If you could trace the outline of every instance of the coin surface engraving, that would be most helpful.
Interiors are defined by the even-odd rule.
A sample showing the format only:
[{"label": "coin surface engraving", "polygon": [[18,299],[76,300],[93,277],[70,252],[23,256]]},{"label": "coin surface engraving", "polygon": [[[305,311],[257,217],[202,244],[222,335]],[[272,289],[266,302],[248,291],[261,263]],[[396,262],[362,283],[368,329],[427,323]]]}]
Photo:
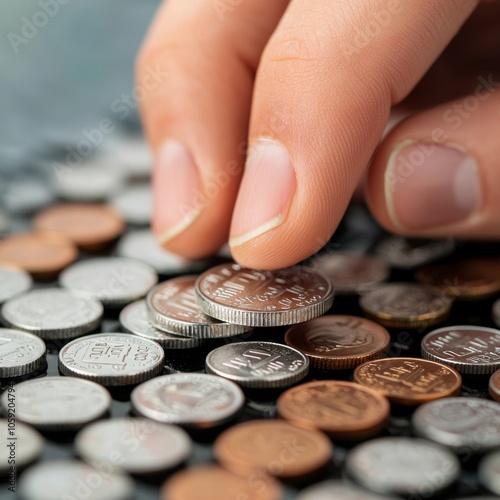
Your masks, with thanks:
[{"label": "coin surface engraving", "polygon": [[39,337],[29,333],[21,331],[4,328],[0,328],[0,378],[7,378],[20,376],[28,374],[36,370],[45,364],[46,352],[46,348],[45,344]]}]

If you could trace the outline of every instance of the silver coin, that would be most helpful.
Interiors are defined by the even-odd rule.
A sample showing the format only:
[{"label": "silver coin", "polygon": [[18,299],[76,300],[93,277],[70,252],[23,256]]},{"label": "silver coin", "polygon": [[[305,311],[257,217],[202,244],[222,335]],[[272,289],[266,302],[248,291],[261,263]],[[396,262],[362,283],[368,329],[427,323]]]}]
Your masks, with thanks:
[{"label": "silver coin", "polygon": [[478,474],[480,482],[484,486],[490,491],[500,496],[500,450],[490,454],[483,458],[480,463],[478,469]]},{"label": "silver coin", "polygon": [[256,326],[278,326],[298,323],[312,319],[326,312],[333,303],[333,288],[329,280],[321,274],[299,266],[273,271],[258,271],[246,268],[234,263],[229,263],[217,266],[201,274],[195,284],[196,298],[204,313],[219,320],[241,325]]},{"label": "silver coin", "polygon": [[346,484],[340,481],[328,480],[311,486],[304,490],[298,495],[297,500],[381,500],[395,500],[395,497],[381,496]]},{"label": "silver coin", "polygon": [[108,257],[106,258],[95,258],[77,262],[62,272],[59,280],[62,287],[77,291],[83,292],[101,301],[106,307],[120,307],[145,296],[151,287],[157,283],[158,279],[154,269],[140,261],[118,257]]},{"label": "silver coin", "polygon": [[152,219],[153,207],[153,203],[152,192],[150,184],[145,184],[131,185],[127,187],[113,196],[110,203],[117,212],[121,214],[125,221],[130,224],[139,225],[149,225]]},{"label": "silver coin", "polygon": [[289,386],[302,379],[309,373],[309,360],[304,354],[297,350],[288,346],[271,342],[250,341],[228,344],[217,348],[210,352],[206,359],[206,371],[233,381],[242,387],[257,388],[279,388]]},{"label": "silver coin", "polygon": [[117,247],[117,252],[118,256],[139,260],[148,264],[155,269],[157,273],[164,275],[173,275],[191,273],[200,271],[206,267],[205,261],[195,261],[189,260],[165,250],[161,247],[150,230],[139,230],[126,233],[120,240]]},{"label": "silver coin", "polygon": [[346,295],[359,294],[373,289],[378,285],[388,279],[390,271],[387,265],[376,257],[367,255],[360,255],[345,253],[336,253],[331,255],[319,256],[314,259],[311,268],[320,272],[331,280],[337,294]]},{"label": "silver coin", "polygon": [[163,348],[155,342],[125,333],[100,333],[73,340],[64,346],[59,353],[59,369],[63,374],[92,380],[106,386],[120,386],[140,383],[160,373],[163,369],[164,353]]},{"label": "silver coin", "polygon": [[121,419],[105,420],[91,424],[78,433],[75,440],[75,448],[78,454],[87,462],[98,467],[104,462],[125,472],[136,474],[145,474],[154,473],[171,469],[183,463],[192,453],[192,443],[187,433],[177,426],[159,423],[144,418],[119,418]]},{"label": "silver coin", "polygon": [[0,304],[16,296],[29,290],[32,286],[32,280],[29,274],[22,270],[2,265],[0,265]]},{"label": "silver coin", "polygon": [[55,288],[32,290],[9,300],[3,305],[1,310],[3,319],[6,324],[15,328],[33,333],[44,339],[73,338],[92,331],[96,329],[100,323],[103,313],[103,307],[99,301],[66,290]]},{"label": "silver coin", "polygon": [[420,439],[403,437],[390,437],[371,440],[356,447],[348,454],[345,466],[346,473],[359,484],[368,489],[375,492],[388,495],[413,495],[419,498],[428,498],[435,495],[449,486],[458,478],[460,471],[460,465],[458,459],[446,449],[434,443]]},{"label": "silver coin", "polygon": [[500,299],[499,299],[495,301],[492,308],[492,313],[493,321],[494,321],[496,325],[500,327]]},{"label": "silver coin", "polygon": [[113,165],[113,168],[125,173],[126,177],[130,179],[146,179],[150,177],[153,161],[150,148],[146,140],[141,136],[137,136],[126,134],[114,134],[107,143],[108,149],[103,151],[103,159],[107,165]]},{"label": "silver coin", "polygon": [[193,337],[199,339],[223,337],[238,335],[250,329],[249,327],[218,321],[204,314],[195,299],[194,284],[196,280],[196,276],[183,276],[160,283],[149,292],[147,298],[147,305],[149,312],[149,319],[156,328],[183,336]]},{"label": "silver coin", "polygon": [[472,325],[461,325],[440,328],[429,332],[423,339],[421,345],[421,353],[424,358],[446,364],[455,368],[458,372],[463,374],[482,375],[491,374],[500,368],[500,330]]},{"label": "silver coin", "polygon": [[10,329],[0,328],[0,378],[6,378],[22,376],[31,373],[44,365],[46,357],[46,347],[44,342],[38,337],[29,333]]},{"label": "silver coin", "polygon": [[75,499],[96,500],[131,500],[134,496],[135,486],[132,479],[110,467],[106,470],[101,471],[80,461],[74,460],[54,460],[40,463],[32,467],[24,473],[19,485],[20,497],[24,500],[45,500],[66,499],[71,500]]},{"label": "silver coin", "polygon": [[446,239],[429,240],[425,239],[410,239],[399,236],[392,235],[385,238],[378,244],[375,250],[376,255],[382,260],[391,266],[397,268],[410,269],[433,262],[449,255],[453,252],[456,246],[454,240],[450,238]]},{"label": "silver coin", "polygon": [[[111,397],[108,391],[98,384],[93,382],[72,377],[51,376],[27,381],[15,385],[16,418],[39,429],[61,431],[80,429],[86,424],[103,416],[109,411],[111,404]],[[8,407],[8,394],[4,393],[0,399],[2,408],[5,414]]]},{"label": "silver coin", "polygon": [[217,376],[197,373],[183,373],[157,377],[142,384],[135,388],[131,395],[131,404],[136,413],[156,421],[200,428],[208,428],[223,424],[233,418],[240,410],[244,403],[245,399],[241,389],[234,383]]},{"label": "silver coin", "polygon": [[54,198],[53,194],[49,188],[45,183],[38,180],[16,180],[7,185],[7,191],[2,197],[4,207],[12,214],[18,214],[22,215],[29,214],[41,209],[53,202]]},{"label": "silver coin", "polygon": [[446,398],[428,403],[417,409],[412,418],[413,427],[416,434],[425,438],[450,447],[458,453],[471,454],[483,453],[500,446],[500,403],[483,399],[458,397],[456,398]]},{"label": "silver coin", "polygon": [[148,316],[148,312],[145,299],[128,304],[121,312],[119,318],[120,323],[123,329],[133,334],[155,341],[165,349],[187,349],[197,347],[203,344],[203,340],[190,337],[185,337],[162,331],[155,328],[149,321]]}]

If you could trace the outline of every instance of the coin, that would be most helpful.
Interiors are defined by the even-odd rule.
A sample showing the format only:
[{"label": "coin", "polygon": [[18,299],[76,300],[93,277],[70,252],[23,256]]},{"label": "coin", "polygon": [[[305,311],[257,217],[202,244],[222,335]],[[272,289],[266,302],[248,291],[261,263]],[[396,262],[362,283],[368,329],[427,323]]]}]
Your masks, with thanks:
[{"label": "coin", "polygon": [[359,445],[348,454],[345,465],[346,474],[362,486],[372,491],[386,495],[400,495],[412,498],[428,498],[437,494],[451,485],[458,477],[460,473],[460,467],[458,459],[446,449],[434,443],[420,439],[404,437],[390,437],[374,439]]},{"label": "coin", "polygon": [[37,464],[24,473],[19,485],[20,496],[25,500],[44,500],[85,498],[85,500],[131,500],[134,496],[134,483],[127,475],[118,474],[113,470],[104,472],[77,460],[52,460]]},{"label": "coin", "polygon": [[22,270],[12,267],[0,265],[0,304],[7,300],[27,291],[32,287],[32,280],[29,274]]},{"label": "coin", "polygon": [[149,225],[152,217],[153,209],[153,200],[151,187],[149,183],[143,184],[131,185],[114,195],[111,200],[111,204],[116,211],[130,224],[139,225]]},{"label": "coin", "polygon": [[131,395],[131,404],[136,413],[160,422],[182,425],[199,428],[207,428],[220,425],[232,419],[241,409],[245,400],[241,389],[234,383],[216,376],[200,373],[179,373],[155,378],[143,383],[134,389]]},{"label": "coin", "polygon": [[73,340],[64,346],[59,353],[59,370],[65,375],[79,377],[92,380],[106,386],[119,386],[137,384],[157,375],[163,370],[164,352],[160,345],[155,342],[132,335],[119,333],[100,333]]},{"label": "coin", "polygon": [[433,325],[442,321],[449,313],[452,301],[437,289],[427,286],[409,283],[392,283],[379,286],[376,290],[368,292],[360,298],[359,303],[365,314],[386,326],[404,328],[418,328]]},{"label": "coin", "polygon": [[374,390],[349,382],[342,381],[324,380],[305,383],[287,390],[278,398],[277,405],[279,415],[294,424],[302,427],[318,429],[335,438],[347,440],[358,440],[379,434],[388,422],[390,406],[386,398]]},{"label": "coin", "polygon": [[346,484],[340,481],[329,480],[314,485],[306,489],[299,493],[297,500],[395,500],[394,497],[381,496]]},{"label": "coin", "polygon": [[500,496],[500,451],[497,451],[488,455],[481,460],[478,469],[478,474],[480,482],[490,491],[495,494]]},{"label": "coin", "polygon": [[299,351],[288,346],[271,342],[250,341],[226,344],[211,351],[206,358],[206,371],[233,381],[242,387],[255,388],[278,388],[287,387],[301,380],[309,373],[309,362],[307,357]]},{"label": "coin", "polygon": [[104,420],[88,425],[78,433],[75,439],[75,448],[77,452],[86,462],[97,467],[102,463],[109,464],[115,469],[134,474],[149,474],[169,470],[185,462],[192,453],[192,443],[187,433],[177,426],[157,423],[149,419],[137,418],[118,418],[110,420]]},{"label": "coin", "polygon": [[263,476],[254,481],[241,477],[215,465],[205,465],[193,467],[177,473],[167,480],[162,489],[162,500],[169,500],[282,500],[282,490],[278,483],[270,477]]},{"label": "coin", "polygon": [[385,328],[369,320],[353,316],[341,315],[326,315],[291,327],[286,332],[285,341],[288,345],[297,349],[307,355],[312,366],[319,369],[328,369],[335,370],[352,368],[366,361],[382,357],[390,341],[390,336]]},{"label": "coin", "polygon": [[223,467],[235,473],[245,476],[259,471],[270,476],[281,478],[296,479],[308,476],[318,472],[329,462],[332,452],[332,446],[328,438],[321,432],[299,428],[280,420],[255,420],[236,425],[223,432],[216,440],[214,444],[214,454]]},{"label": "coin", "polygon": [[155,341],[165,349],[187,349],[196,347],[202,345],[203,340],[191,337],[185,337],[161,331],[152,326],[148,319],[148,312],[145,300],[140,300],[127,305],[120,313],[119,319],[121,325],[124,330],[144,338]]},{"label": "coin", "polygon": [[22,376],[33,372],[44,365],[46,357],[46,347],[44,342],[38,337],[29,333],[10,329],[0,328],[0,378],[8,378]]},{"label": "coin", "polygon": [[492,308],[492,313],[493,321],[494,321],[496,325],[500,327],[500,299],[499,299],[495,301]]},{"label": "coin", "polygon": [[37,230],[61,233],[82,249],[88,251],[100,251],[109,246],[110,243],[114,242],[123,231],[125,226],[124,222],[120,215],[108,206],[96,204],[84,204],[68,203],[53,206],[38,214],[33,221],[33,225]]},{"label": "coin", "polygon": [[492,374],[489,380],[489,393],[492,398],[493,399],[500,402],[500,369],[499,369]]},{"label": "coin", "polygon": [[77,250],[73,243],[64,237],[56,234],[40,233],[23,233],[9,236],[0,242],[0,264],[18,267],[28,272],[34,277],[38,279],[47,279],[55,277],[59,272],[74,261],[77,256]]},{"label": "coin", "polygon": [[447,294],[464,300],[471,299],[480,299],[489,297],[497,294],[500,290],[500,259],[496,258],[480,257],[482,258],[466,258],[449,261],[445,263],[424,267],[418,270],[415,275],[417,281],[435,286],[445,290]]},{"label": "coin", "polygon": [[417,405],[437,399],[458,395],[461,387],[461,376],[453,369],[443,364],[421,359],[420,358],[390,358],[371,361],[357,367],[354,373],[354,380],[358,383],[378,391],[383,394],[393,403],[404,405]]},{"label": "coin", "polygon": [[212,317],[235,324],[253,326],[278,326],[299,323],[321,315],[329,309],[333,302],[333,287],[327,278],[318,273],[299,266],[275,271],[260,271],[249,269],[233,263],[227,263],[212,268],[200,275],[195,284],[195,289],[198,302],[204,313]]},{"label": "coin", "polygon": [[121,307],[133,301],[144,297],[151,287],[155,285],[158,279],[154,270],[149,266],[139,261],[118,257],[109,257],[107,258],[94,258],[75,263],[62,273],[59,280],[62,287],[83,292],[99,300],[107,307]]},{"label": "coin", "polygon": [[52,339],[73,338],[96,329],[100,323],[103,313],[103,306],[96,300],[57,288],[46,288],[33,290],[9,300],[3,305],[1,310],[4,322],[10,326],[33,333],[44,339]]},{"label": "coin", "polygon": [[500,368],[500,330],[470,325],[450,326],[431,331],[422,339],[421,350],[422,357],[449,365],[462,374],[481,375],[491,374]]},{"label": "coin", "polygon": [[388,279],[390,271],[386,264],[374,256],[343,253],[335,253],[324,257],[320,256],[314,259],[312,269],[317,270],[330,279],[334,287],[337,294],[346,295],[359,294],[370,290]]},{"label": "coin", "polygon": [[250,329],[249,327],[218,321],[204,314],[195,299],[194,284],[196,280],[196,276],[183,276],[165,281],[151,289],[146,298],[150,320],[156,328],[182,336],[193,337],[198,339],[224,337],[238,335]]},{"label": "coin", "polygon": [[425,404],[417,409],[412,418],[412,424],[416,434],[425,438],[450,447],[459,453],[472,454],[488,452],[496,447],[500,446],[500,403],[477,398],[456,397],[438,400]]}]

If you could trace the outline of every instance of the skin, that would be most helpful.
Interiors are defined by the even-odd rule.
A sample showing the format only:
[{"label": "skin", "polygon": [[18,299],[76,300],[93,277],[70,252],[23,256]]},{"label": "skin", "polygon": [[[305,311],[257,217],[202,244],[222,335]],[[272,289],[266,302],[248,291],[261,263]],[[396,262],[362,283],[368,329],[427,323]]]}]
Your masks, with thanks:
[{"label": "skin", "polygon": [[[140,85],[151,68],[159,68],[163,77],[157,85],[151,85],[140,105],[146,133],[156,157],[154,181],[155,208],[153,228],[167,249],[192,258],[205,257],[217,251],[229,239],[234,260],[253,268],[272,269],[293,265],[321,248],[333,234],[357,186],[363,179],[366,202],[380,225],[402,235],[491,239],[500,237],[500,47],[500,3],[471,0],[421,0],[414,2],[391,0],[314,1],[302,0],[169,0],[160,6],[137,60],[137,81]],[[461,219],[437,224],[402,224],[392,211],[386,184],[391,153],[407,141],[451,146],[473,158],[481,196],[472,213]],[[175,234],[171,231],[174,209],[167,199],[176,199],[161,171],[160,150],[167,139],[182,143],[193,159],[199,176],[191,189],[206,195],[209,180],[232,165],[229,180],[214,195],[205,196],[197,217]],[[246,154],[260,138],[276,141],[289,153],[295,176],[258,184],[244,169]],[[282,206],[279,224],[243,242],[239,235],[251,225],[245,220],[253,203],[258,207],[275,196]],[[411,217],[427,203],[425,185],[410,181],[401,196]],[[382,139],[391,111],[407,117]],[[492,82],[479,99],[476,94],[480,76]],[[433,135],[436,129],[444,130],[440,137]]]}]

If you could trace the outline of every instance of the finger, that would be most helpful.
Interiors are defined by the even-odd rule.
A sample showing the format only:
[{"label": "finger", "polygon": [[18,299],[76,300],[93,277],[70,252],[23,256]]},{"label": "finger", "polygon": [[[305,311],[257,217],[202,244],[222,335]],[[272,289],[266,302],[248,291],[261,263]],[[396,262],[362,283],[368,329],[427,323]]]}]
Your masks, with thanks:
[{"label": "finger", "polygon": [[445,236],[494,239],[500,237],[500,111],[500,80],[496,82],[492,75],[478,76],[474,92],[469,96],[412,116],[397,126],[381,145],[370,169],[367,182],[367,199],[374,215],[388,229],[405,235],[434,237]]},{"label": "finger", "polygon": [[170,0],[161,7],[138,58],[137,71],[137,88],[142,90],[140,105],[146,133],[154,151],[155,163],[153,183],[154,201],[153,229],[162,244],[170,250],[196,259],[213,253],[227,240],[231,215],[242,172],[254,74],[261,52],[289,0],[256,0],[238,3],[231,0]]},{"label": "finger", "polygon": [[338,224],[352,194],[382,134],[392,105],[400,101],[418,81],[477,5],[474,0],[452,0],[408,2],[401,0],[355,0],[347,2],[311,2],[307,0],[292,0],[263,54],[257,77],[251,116],[250,139],[252,146],[237,200],[232,222],[230,244],[235,259],[246,265],[259,268],[275,268],[293,264],[310,255],[326,243]]}]

